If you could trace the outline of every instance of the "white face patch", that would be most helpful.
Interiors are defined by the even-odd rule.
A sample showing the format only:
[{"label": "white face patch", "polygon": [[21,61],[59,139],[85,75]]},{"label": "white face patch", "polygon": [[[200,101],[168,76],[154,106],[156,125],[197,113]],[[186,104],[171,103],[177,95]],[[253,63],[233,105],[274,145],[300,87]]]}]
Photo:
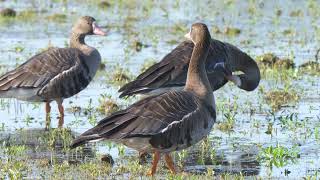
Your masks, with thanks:
[{"label": "white face patch", "polygon": [[184,37],[193,42],[194,43],[195,43],[192,38],[191,35],[191,29],[193,28],[190,28],[190,30],[187,34],[186,33]]},{"label": "white face patch", "polygon": [[236,75],[232,75],[229,80],[233,82],[236,86],[240,87],[242,83],[241,84],[241,80],[240,77]]},{"label": "white face patch", "polygon": [[190,32],[186,34],[185,33],[185,38],[187,38],[187,39],[192,41]]}]

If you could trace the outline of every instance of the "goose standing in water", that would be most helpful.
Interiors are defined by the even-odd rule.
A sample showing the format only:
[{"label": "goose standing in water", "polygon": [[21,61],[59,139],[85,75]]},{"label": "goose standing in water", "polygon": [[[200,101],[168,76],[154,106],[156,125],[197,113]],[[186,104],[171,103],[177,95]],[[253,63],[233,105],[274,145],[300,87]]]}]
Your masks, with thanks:
[{"label": "goose standing in water", "polygon": [[[251,57],[234,46],[214,39],[210,39],[210,45],[206,65],[207,75],[213,91],[217,90],[226,84],[228,80],[236,84],[240,88],[247,91],[252,91],[257,87],[260,81],[260,71],[255,61]],[[119,89],[120,97],[138,94],[144,94],[149,95],[156,94],[167,91],[171,89],[182,89],[185,84],[187,76],[188,67],[194,46],[193,42],[189,40],[183,42],[163,58],[160,62],[153,65],[140,75],[133,81],[128,83]],[[244,73],[239,75],[231,75],[236,71]]]},{"label": "goose standing in water", "polygon": [[52,48],[34,56],[24,63],[15,69],[5,74],[0,77],[0,98],[15,98],[21,100],[37,102],[45,102],[46,118],[47,122],[46,127],[48,127],[50,122],[49,114],[51,109],[50,104],[51,100],[57,102],[60,115],[59,118],[59,127],[62,127],[64,122],[64,109],[62,103],[64,99],[72,96],[78,93],[86,87],[95,75],[101,61],[100,53],[96,49],[85,44],[85,35],[100,35],[104,36],[105,34],[99,27],[93,17],[85,16],[79,19],[74,25],[72,29],[70,43],[70,48]]},{"label": "goose standing in water", "polygon": [[201,23],[192,24],[191,30],[187,36],[191,39],[195,46],[192,53],[187,76],[186,84],[183,90],[179,90],[166,92],[159,95],[150,96],[133,104],[126,109],[117,112],[99,122],[98,125],[88,130],[74,140],[71,146],[73,148],[91,141],[104,140],[109,140],[125,144],[127,146],[137,150],[142,153],[147,152],[154,153],[153,165],[148,175],[154,175],[161,155],[164,154],[167,165],[172,173],[176,173],[170,152],[184,149],[198,142],[209,134],[216,119],[216,115],[214,97],[212,91],[206,72],[205,63],[210,45],[210,34],[206,25]]}]

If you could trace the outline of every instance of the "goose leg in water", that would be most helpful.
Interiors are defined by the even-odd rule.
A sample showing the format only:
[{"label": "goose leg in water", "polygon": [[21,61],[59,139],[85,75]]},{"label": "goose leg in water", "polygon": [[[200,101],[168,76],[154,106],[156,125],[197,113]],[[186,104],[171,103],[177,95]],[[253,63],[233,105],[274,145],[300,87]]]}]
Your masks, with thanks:
[{"label": "goose leg in water", "polygon": [[173,161],[171,156],[169,155],[171,154],[165,154],[165,159],[167,166],[171,172],[172,174],[176,174],[176,170],[175,170]]},{"label": "goose leg in water", "polygon": [[45,106],[46,116],[46,122],[45,129],[48,130],[50,126],[51,123],[50,114],[51,109],[50,102],[46,102]]},{"label": "goose leg in water", "polygon": [[155,150],[152,164],[152,167],[148,173],[147,175],[150,176],[152,176],[156,173],[157,165],[160,159],[160,154],[157,150],[156,152]]},{"label": "goose leg in water", "polygon": [[64,121],[64,108],[62,104],[63,101],[62,100],[58,100],[57,102],[58,106],[59,114],[60,112],[59,116],[59,120],[58,127],[61,128],[63,127]]}]

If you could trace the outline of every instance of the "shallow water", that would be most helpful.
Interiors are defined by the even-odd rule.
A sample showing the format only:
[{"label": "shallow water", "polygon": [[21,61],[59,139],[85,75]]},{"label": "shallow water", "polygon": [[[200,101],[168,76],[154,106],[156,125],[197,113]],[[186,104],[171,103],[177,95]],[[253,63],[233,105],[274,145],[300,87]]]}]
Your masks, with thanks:
[{"label": "shallow water", "polygon": [[[119,66],[130,71],[133,77],[139,74],[139,70],[145,61],[150,59],[158,61],[181,41],[189,26],[196,21],[205,22],[209,28],[218,27],[221,32],[212,32],[212,37],[233,44],[254,57],[271,51],[280,57],[293,57],[295,64],[299,65],[314,58],[316,51],[320,46],[320,21],[318,8],[320,1],[311,0],[305,1],[292,1],[288,0],[280,1],[209,1],[201,3],[186,0],[145,2],[139,1],[110,1],[111,5],[108,9],[98,8],[98,1],[91,0],[63,1],[35,1],[23,0],[18,2],[14,1],[8,1],[0,2],[0,9],[4,7],[11,7],[18,11],[35,10],[36,14],[27,20],[19,19],[4,21],[0,21],[0,72],[4,73],[22,63],[33,55],[50,46],[64,47],[67,43],[71,25],[74,20],[83,15],[90,15],[96,18],[101,26],[105,27],[109,31],[107,37],[87,37],[86,42],[99,50],[106,68],[98,73],[93,82],[84,90],[77,95],[64,101],[65,108],[80,107],[82,111],[73,113],[67,110],[65,118],[65,127],[69,128],[76,133],[80,133],[91,127],[93,122],[100,120],[105,116],[94,110],[88,114],[83,113],[98,106],[101,94],[109,95],[124,108],[138,98],[132,98],[125,100],[117,98],[119,85],[111,84],[108,80],[108,73],[113,72],[114,66]],[[224,121],[223,114],[229,108],[221,105],[237,105],[236,121],[232,132],[222,132],[216,125],[209,136],[213,145],[209,148],[215,150],[217,162],[200,164],[197,159],[200,151],[198,147],[183,160],[184,164],[183,169],[187,172],[202,173],[212,168],[217,174],[226,172],[266,178],[300,178],[319,173],[320,169],[320,139],[316,135],[316,129],[320,130],[320,84],[318,76],[313,76],[298,74],[298,78],[293,78],[288,81],[300,95],[300,99],[297,103],[282,108],[272,116],[270,112],[270,108],[263,99],[263,95],[258,89],[253,92],[247,92],[240,90],[230,83],[214,93],[218,109],[218,122]],[[1,99],[0,104],[0,117],[1,141],[15,134],[20,135],[20,130],[40,129],[44,127],[44,104],[23,102],[12,99]],[[259,153],[263,147],[268,147],[277,144],[298,150],[299,158],[294,162],[280,168],[273,167],[271,172],[269,167],[257,159]],[[118,152],[118,147],[108,148],[102,143],[97,145],[92,149],[99,154],[110,153],[116,161],[115,167],[121,166],[121,162],[125,162],[126,156],[134,157],[138,154],[130,149],[125,149],[125,156]],[[286,83],[269,78],[261,80],[260,86],[267,90],[284,87]],[[63,159],[67,157],[54,154],[54,149],[37,148],[29,152],[37,154],[47,154],[46,158],[59,156]],[[296,113],[297,117],[292,126],[281,123],[279,117]],[[46,17],[55,13],[67,14],[67,18],[62,22],[49,21]],[[240,35],[232,36],[222,33],[226,27],[233,27],[241,29]],[[58,113],[56,105],[52,102],[52,127],[57,127],[57,119]],[[140,51],[136,51],[133,44],[138,41],[149,46]],[[272,135],[265,133],[272,122]],[[36,178],[38,171],[36,167],[31,175]],[[34,154],[30,153],[30,159],[36,159]],[[284,171],[291,171],[287,176]],[[89,153],[90,159],[95,156]],[[179,159],[176,153],[175,160]],[[299,16],[294,16],[296,11]]]}]

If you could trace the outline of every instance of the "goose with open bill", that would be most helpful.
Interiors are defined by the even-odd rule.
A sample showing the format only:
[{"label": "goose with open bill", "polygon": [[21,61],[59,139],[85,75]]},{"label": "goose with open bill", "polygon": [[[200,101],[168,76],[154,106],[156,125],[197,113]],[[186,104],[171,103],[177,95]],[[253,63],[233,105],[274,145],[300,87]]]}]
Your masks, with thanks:
[{"label": "goose with open bill", "polygon": [[103,119],[94,127],[88,130],[75,139],[72,144],[71,149],[91,141],[108,140],[123,144],[142,153],[144,152],[153,153],[154,157],[152,167],[148,175],[154,175],[156,171],[158,161],[160,160],[161,155],[164,155],[166,163],[172,174],[176,172],[170,152],[181,150],[189,147],[195,144],[207,136],[210,132],[216,119],[215,103],[212,91],[207,75],[205,67],[205,62],[207,58],[210,46],[210,34],[206,25],[201,23],[192,24],[188,37],[194,45],[188,70],[186,84],[184,89],[166,92],[159,95],[150,96],[135,103],[124,110],[119,111]]},{"label": "goose with open bill", "polygon": [[[188,67],[195,44],[191,41],[186,39],[168,54],[159,62],[150,67],[141,74],[133,81],[126,84],[119,89],[120,97],[129,96],[139,94],[152,95],[167,91],[171,89],[182,89],[186,83]],[[260,71],[255,61],[248,55],[236,47],[228,43],[222,42],[215,39],[210,39],[210,45],[208,55],[208,59],[206,62],[207,75],[213,91],[218,89],[225,85],[229,80],[241,89],[248,91],[253,91],[259,85],[260,79]],[[233,72],[238,72],[241,74],[233,74]]]},{"label": "goose with open bill", "polygon": [[60,115],[59,118],[59,127],[62,127],[64,122],[64,109],[62,103],[65,98],[68,98],[78,93],[85,88],[86,88],[95,75],[101,61],[100,53],[94,48],[85,44],[85,35],[100,35],[104,36],[105,34],[97,24],[95,18],[88,16],[83,16],[74,25],[72,29],[69,48],[51,48],[32,57],[27,61],[15,69],[5,74],[0,77],[0,98],[15,98],[21,100],[37,102],[45,102],[46,118],[46,129],[50,124],[50,119],[49,114],[51,109],[50,104],[51,100],[57,102]]}]

